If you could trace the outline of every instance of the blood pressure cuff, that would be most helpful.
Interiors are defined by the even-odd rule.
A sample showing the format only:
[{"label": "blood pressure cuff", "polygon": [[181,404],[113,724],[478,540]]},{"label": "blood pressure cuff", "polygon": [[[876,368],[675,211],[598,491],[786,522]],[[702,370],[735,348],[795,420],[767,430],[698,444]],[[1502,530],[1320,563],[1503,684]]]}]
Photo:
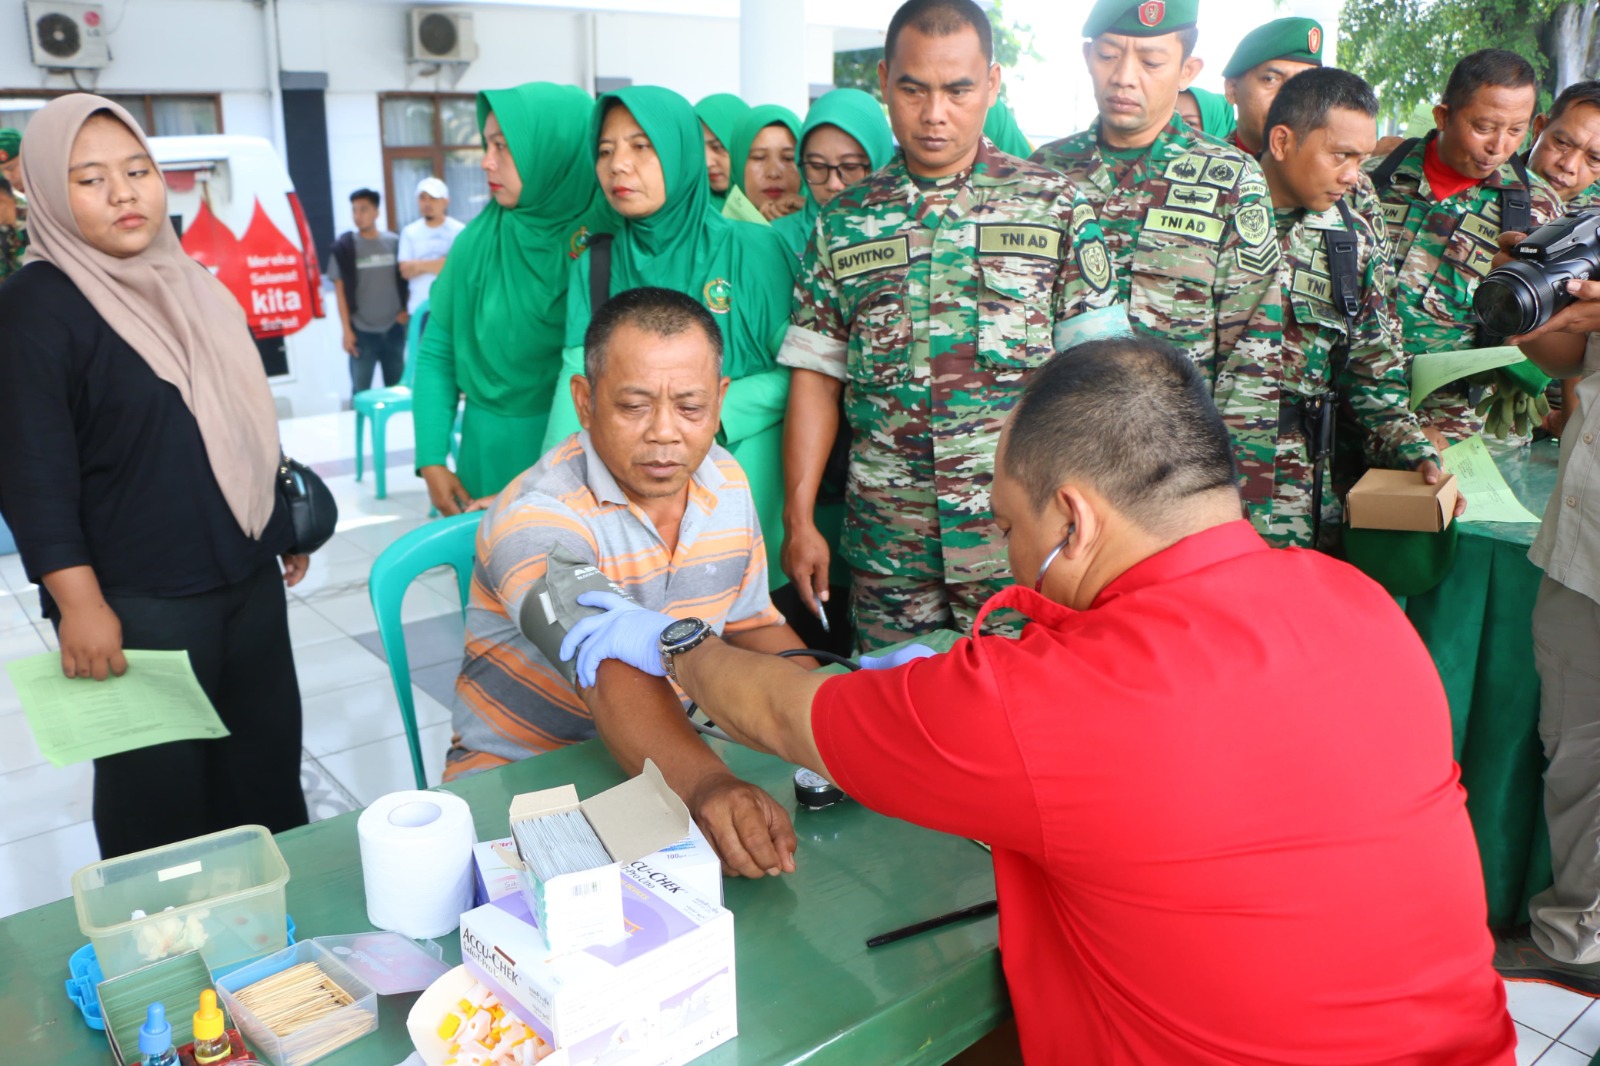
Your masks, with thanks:
[{"label": "blood pressure cuff", "polygon": [[519,630],[543,655],[549,664],[571,683],[575,682],[576,660],[564,663],[560,658],[560,646],[569,629],[581,618],[604,613],[604,609],[585,606],[577,602],[577,596],[589,591],[607,591],[631,599],[625,591],[600,571],[593,563],[578,556],[571,548],[558,544],[547,554],[545,573],[531,584],[522,602],[518,617]]}]

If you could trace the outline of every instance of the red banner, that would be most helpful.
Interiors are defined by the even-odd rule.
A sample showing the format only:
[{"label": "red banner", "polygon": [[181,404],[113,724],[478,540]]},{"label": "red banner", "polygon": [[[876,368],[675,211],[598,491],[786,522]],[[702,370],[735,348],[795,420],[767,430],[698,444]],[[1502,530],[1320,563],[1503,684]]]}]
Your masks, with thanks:
[{"label": "red banner", "polygon": [[231,291],[245,311],[252,333],[260,339],[291,334],[307,326],[320,307],[314,288],[321,280],[314,276],[314,258],[297,250],[269,219],[257,199],[251,221],[243,237],[239,238],[211,212],[209,205],[202,202],[198,213],[181,240],[186,252],[209,269]]}]

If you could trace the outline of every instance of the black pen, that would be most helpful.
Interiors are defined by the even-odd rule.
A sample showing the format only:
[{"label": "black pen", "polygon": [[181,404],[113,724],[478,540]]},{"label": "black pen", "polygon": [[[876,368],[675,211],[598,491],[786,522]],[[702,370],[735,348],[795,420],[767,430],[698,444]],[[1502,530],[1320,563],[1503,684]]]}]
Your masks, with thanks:
[{"label": "black pen", "polygon": [[887,944],[933,929],[971,917],[977,917],[995,913],[999,910],[997,900],[989,900],[968,907],[868,938],[865,944],[869,949]]}]

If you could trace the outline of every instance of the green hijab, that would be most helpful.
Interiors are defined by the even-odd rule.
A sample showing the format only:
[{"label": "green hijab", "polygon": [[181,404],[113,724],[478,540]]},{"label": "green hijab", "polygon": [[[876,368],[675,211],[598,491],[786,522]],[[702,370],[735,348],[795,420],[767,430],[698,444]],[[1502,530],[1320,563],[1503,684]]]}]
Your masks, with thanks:
[{"label": "green hijab", "polygon": [[733,142],[728,144],[733,183],[748,196],[749,192],[744,183],[745,166],[754,141],[762,130],[770,125],[783,125],[795,138],[798,147],[801,121],[792,111],[780,105],[766,104],[751,108],[748,114],[740,120],[733,134]]},{"label": "green hijab", "polygon": [[[704,98],[693,107],[697,116],[730,153],[734,135],[739,123],[750,111],[749,105],[736,95],[729,93],[715,93]],[[722,209],[725,195],[712,192],[712,205],[719,213]],[[734,174],[729,173],[731,183]]]},{"label": "green hijab", "polygon": [[575,87],[535,81],[512,89],[481,91],[476,98],[480,135],[491,110],[496,115],[523,183],[517,207],[506,210],[492,199],[455,240],[446,267],[430,290],[430,330],[453,344],[457,381],[470,400],[500,415],[521,417],[546,412],[559,368],[565,332],[566,293],[571,260],[580,255],[590,234],[615,229],[615,219],[600,191],[583,146],[593,105],[587,93]]},{"label": "green hijab", "polygon": [[1031,144],[1020,129],[1008,104],[1003,99],[997,99],[995,104],[988,111],[984,127],[984,134],[999,151],[1023,159],[1029,158],[1033,151]]},{"label": "green hijab", "polygon": [[1218,140],[1226,141],[1234,133],[1236,126],[1234,109],[1224,95],[1197,87],[1191,87],[1188,91],[1194,95],[1200,115],[1202,132]]},{"label": "green hijab", "polygon": [[[894,153],[893,138],[881,105],[869,94],[857,88],[834,89],[817,99],[809,109],[798,139],[797,157],[802,157],[806,140],[815,129],[825,125],[834,126],[855,139],[867,155],[871,169],[875,171],[888,164]],[[820,209],[801,165],[805,202],[803,210],[773,221],[773,227],[797,257],[802,255]]]},{"label": "green hijab", "polygon": [[589,132],[591,151],[596,153],[603,118],[613,104],[625,106],[651,141],[662,168],[666,197],[663,207],[646,218],[623,221],[616,234],[611,255],[610,295],[645,286],[668,287],[700,300],[713,312],[724,334],[724,374],[735,379],[774,368],[777,348],[785,331],[796,264],[771,228],[726,220],[711,209],[700,121],[687,100],[672,90],[654,86],[630,86],[602,96],[593,107]]}]

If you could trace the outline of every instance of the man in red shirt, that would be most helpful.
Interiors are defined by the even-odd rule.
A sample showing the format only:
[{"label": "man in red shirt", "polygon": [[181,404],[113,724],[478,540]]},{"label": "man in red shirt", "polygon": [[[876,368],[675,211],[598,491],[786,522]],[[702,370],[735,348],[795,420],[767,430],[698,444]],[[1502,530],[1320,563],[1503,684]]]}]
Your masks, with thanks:
[{"label": "man in red shirt", "polygon": [[1025,1057],[1034,1062],[1084,1064],[1512,1064],[1516,1037],[1492,962],[1480,867],[1451,748],[1446,698],[1427,652],[1391,598],[1356,570],[1313,551],[1269,549],[1241,517],[1228,437],[1195,367],[1160,340],[1120,339],[1081,345],[1041,369],[1010,419],[997,463],[992,497],[1019,584],[992,598],[984,612],[1008,605],[1033,619],[1018,639],[979,637],[904,665],[829,678],[738,649],[613,597],[568,635],[583,679],[607,656],[675,678],[714,720],[742,742],[814,769],[874,810],[993,844],[1002,955]]}]

